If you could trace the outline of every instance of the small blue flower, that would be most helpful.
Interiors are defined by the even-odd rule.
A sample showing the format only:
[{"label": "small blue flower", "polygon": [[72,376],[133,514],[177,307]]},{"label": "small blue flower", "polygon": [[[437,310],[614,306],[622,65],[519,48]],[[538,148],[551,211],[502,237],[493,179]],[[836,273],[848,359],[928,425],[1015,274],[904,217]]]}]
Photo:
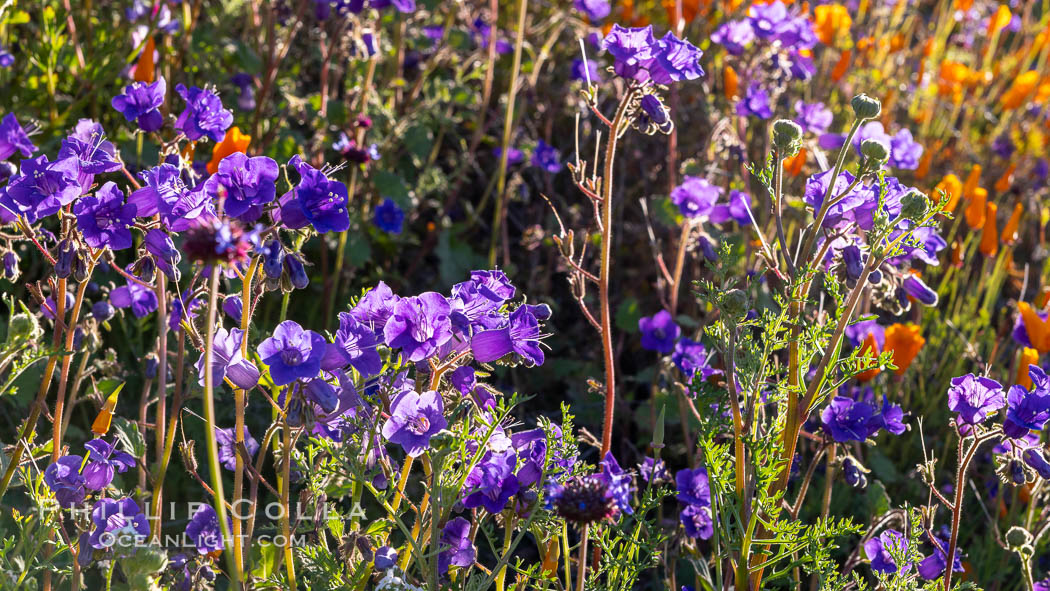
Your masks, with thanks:
[{"label": "small blue flower", "polygon": [[404,212],[392,199],[387,198],[375,209],[373,222],[374,220],[375,225],[385,232],[392,234],[399,234],[402,232],[404,219]]}]

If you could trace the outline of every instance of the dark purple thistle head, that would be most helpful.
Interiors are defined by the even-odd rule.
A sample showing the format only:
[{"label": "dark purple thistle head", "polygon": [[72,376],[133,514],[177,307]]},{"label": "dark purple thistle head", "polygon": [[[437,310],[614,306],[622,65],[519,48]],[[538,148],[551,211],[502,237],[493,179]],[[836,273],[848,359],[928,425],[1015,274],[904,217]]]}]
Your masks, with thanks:
[{"label": "dark purple thistle head", "polygon": [[252,247],[251,237],[236,220],[222,221],[218,219],[200,220],[185,231],[184,235],[183,250],[190,260],[206,264],[217,264],[236,265],[246,262]]},{"label": "dark purple thistle head", "polygon": [[593,475],[573,477],[552,491],[551,504],[557,514],[567,521],[582,525],[594,523],[612,517],[616,514],[616,507],[610,492],[608,482]]}]

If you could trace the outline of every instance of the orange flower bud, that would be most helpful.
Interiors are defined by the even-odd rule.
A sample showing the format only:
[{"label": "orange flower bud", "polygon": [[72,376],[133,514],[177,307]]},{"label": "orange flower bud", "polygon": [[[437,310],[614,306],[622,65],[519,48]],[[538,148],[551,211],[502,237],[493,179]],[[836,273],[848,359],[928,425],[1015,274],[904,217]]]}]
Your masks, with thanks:
[{"label": "orange flower bud", "polygon": [[995,190],[999,193],[1004,193],[1009,190],[1012,183],[1012,177],[1017,167],[1016,163],[1011,163],[1002,176],[998,179],[994,185]]},{"label": "orange flower bud", "polygon": [[1025,330],[1032,347],[1036,349],[1040,355],[1050,352],[1050,322],[1041,318],[1036,311],[1031,305],[1025,302],[1019,302],[1018,306],[1022,319]]},{"label": "orange flower bud", "polygon": [[1019,224],[1023,210],[1023,204],[1019,202],[1015,204],[1011,215],[1003,229],[1001,236],[1003,243],[1010,245],[1017,241]]},{"label": "orange flower bud", "polygon": [[993,203],[987,203],[986,208],[985,221],[979,248],[980,252],[986,256],[991,257],[995,256],[998,251],[998,247],[999,237],[996,223],[997,205]]},{"label": "orange flower bud", "polygon": [[739,81],[737,73],[728,63],[724,68],[723,73],[724,94],[727,100],[733,101],[737,100],[738,96]]},{"label": "orange flower bud", "polygon": [[975,191],[965,211],[966,224],[973,230],[979,229],[984,227],[986,215],[987,191],[979,186]]},{"label": "orange flower bud", "polygon": [[913,324],[901,324],[897,323],[888,327],[885,332],[885,350],[893,352],[893,362],[899,368],[895,371],[896,375],[902,375],[911,364],[926,342],[920,333],[920,326]]},{"label": "orange flower bud", "polygon": [[852,54],[852,50],[843,50],[838,61],[831,72],[831,77],[833,82],[837,82],[845,75],[849,68]]},{"label": "orange flower bud", "polygon": [[932,160],[933,152],[932,150],[925,150],[917,168],[915,174],[916,179],[921,180],[925,179],[929,172]]},{"label": "orange flower bud", "polygon": [[963,187],[963,196],[969,199],[973,199],[980,180],[982,169],[981,165],[975,164],[972,168]]},{"label": "orange flower bud", "polygon": [[990,36],[1000,31],[1008,25],[1012,19],[1012,15],[1008,6],[1004,4],[1001,4],[989,20],[987,27],[987,34]]},{"label": "orange flower bud", "polygon": [[952,247],[951,258],[951,263],[954,267],[958,268],[962,266],[962,245],[957,241],[953,241]]},{"label": "orange flower bud", "polygon": [[107,433],[110,427],[114,409],[120,393],[124,385],[122,382],[107,398],[100,412],[93,422],[91,429],[94,434],[101,437]]},{"label": "orange flower bud", "polygon": [[155,59],[154,61],[155,45],[154,39],[151,35],[147,40],[140,56],[136,64],[133,79],[139,82],[152,83],[155,79]]},{"label": "orange flower bud", "polygon": [[1032,385],[1032,381],[1029,375],[1029,365],[1038,365],[1039,353],[1034,349],[1026,347],[1021,351],[1017,369],[1017,373],[1015,383],[1022,386],[1027,389],[1031,389]]},{"label": "orange flower bud", "polygon": [[228,130],[223,140],[214,146],[211,160],[207,165],[207,171],[211,174],[217,173],[217,168],[222,159],[231,154],[237,152],[245,153],[248,146],[252,138],[248,135],[242,134],[238,127],[234,126]]}]

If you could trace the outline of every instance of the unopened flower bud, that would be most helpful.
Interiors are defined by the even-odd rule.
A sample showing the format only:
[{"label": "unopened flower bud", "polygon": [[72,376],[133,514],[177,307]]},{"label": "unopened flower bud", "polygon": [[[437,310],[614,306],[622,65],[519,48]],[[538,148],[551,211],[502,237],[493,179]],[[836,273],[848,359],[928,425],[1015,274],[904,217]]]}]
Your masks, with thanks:
[{"label": "unopened flower bud", "polygon": [[849,245],[841,251],[844,269],[848,278],[854,281],[859,279],[863,269],[862,255],[858,246],[854,245]]},{"label": "unopened flower bud", "polygon": [[13,316],[10,321],[8,328],[7,341],[9,344],[38,339],[44,334],[36,317],[25,313],[20,313]]},{"label": "unopened flower bud", "polygon": [[670,131],[671,127],[670,120],[667,110],[659,98],[659,97],[653,94],[647,94],[641,99],[640,104],[643,111],[651,124],[662,131]]},{"label": "unopened flower bud", "polygon": [[96,319],[97,321],[102,322],[106,321],[113,317],[115,311],[111,304],[106,300],[100,300],[92,305],[92,317]]},{"label": "unopened flower bud", "polygon": [[881,103],[878,99],[862,93],[854,97],[850,102],[855,114],[858,118],[863,120],[875,118],[881,113]]},{"label": "unopened flower bud", "polygon": [[747,314],[749,306],[749,299],[746,293],[739,289],[731,289],[725,293],[722,303],[722,308],[725,314],[735,321],[742,318]]},{"label": "unopened flower bud", "polygon": [[270,240],[263,246],[263,272],[267,278],[279,278],[282,272],[285,254],[283,246],[279,240]]},{"label": "unopened flower bud", "polygon": [[913,190],[906,194],[901,200],[901,217],[911,220],[920,220],[926,215],[929,209],[929,200],[925,195],[918,191]]},{"label": "unopened flower bud", "polygon": [[791,156],[798,152],[799,144],[803,134],[803,130],[798,124],[793,121],[785,119],[780,119],[773,123],[773,145],[782,156]]},{"label": "unopened flower bud", "polygon": [[299,257],[295,254],[288,254],[284,260],[284,267],[292,286],[296,289],[303,289],[309,285],[309,278],[306,272],[303,264]]},{"label": "unopened flower bud", "polygon": [[151,282],[154,278],[156,266],[152,257],[148,256],[143,256],[132,265],[131,274],[145,282]]},{"label": "unopened flower bud", "polygon": [[11,251],[6,251],[3,256],[3,274],[4,278],[12,282],[16,281],[20,274],[19,266],[19,258],[15,252]]},{"label": "unopened flower bud", "polygon": [[90,268],[87,260],[83,254],[77,251],[72,268],[72,278],[78,283],[86,281],[90,276]]},{"label": "unopened flower bud", "polygon": [[74,261],[76,257],[76,250],[72,240],[67,238],[62,240],[59,244],[54,266],[55,273],[58,278],[63,279],[68,278],[71,274]]},{"label": "unopened flower bud", "polygon": [[1031,546],[1033,539],[1032,533],[1019,526],[1012,526],[1005,535],[1005,540],[1008,547],[1013,551],[1017,551],[1026,546]]},{"label": "unopened flower bud", "polygon": [[862,141],[860,146],[861,154],[871,161],[881,165],[889,159],[890,151],[889,147],[879,140],[869,138]]}]

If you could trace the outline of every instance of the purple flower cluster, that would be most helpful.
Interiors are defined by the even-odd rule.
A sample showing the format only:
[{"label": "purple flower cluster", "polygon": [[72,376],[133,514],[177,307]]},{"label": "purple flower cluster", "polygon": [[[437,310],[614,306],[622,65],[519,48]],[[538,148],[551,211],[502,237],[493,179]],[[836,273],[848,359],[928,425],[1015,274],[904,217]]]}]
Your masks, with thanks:
[{"label": "purple flower cluster", "polygon": [[876,434],[882,429],[896,435],[903,433],[906,429],[902,421],[904,415],[900,407],[891,403],[884,397],[880,407],[871,388],[858,389],[850,396],[836,395],[821,414],[821,422],[824,429],[837,443],[844,443],[852,441],[863,442]]},{"label": "purple flower cluster", "polygon": [[602,48],[614,57],[614,71],[622,77],[642,82],[651,80],[657,84],[668,84],[684,80],[692,80],[703,76],[704,72],[699,63],[702,51],[687,41],[682,40],[669,32],[662,38],[658,40],[654,38],[652,27],[628,28],[615,24],[602,42]]}]

